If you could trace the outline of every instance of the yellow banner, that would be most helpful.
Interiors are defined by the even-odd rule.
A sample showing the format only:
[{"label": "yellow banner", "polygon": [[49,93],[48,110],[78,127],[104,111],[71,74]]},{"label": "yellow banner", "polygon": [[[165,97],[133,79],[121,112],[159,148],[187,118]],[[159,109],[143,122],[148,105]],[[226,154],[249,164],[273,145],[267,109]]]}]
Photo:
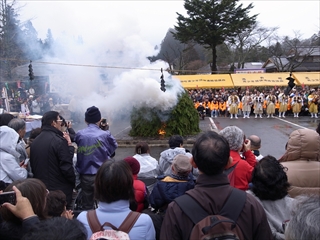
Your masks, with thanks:
[{"label": "yellow banner", "polygon": [[229,74],[214,74],[210,75],[178,75],[172,76],[180,80],[183,87],[186,88],[216,88],[229,87],[233,87],[233,83]]},{"label": "yellow banner", "polygon": [[293,75],[295,79],[299,79],[298,80],[301,84],[308,85],[320,85],[320,72],[294,72]]},{"label": "yellow banner", "polygon": [[[231,77],[235,87],[239,87],[246,86],[250,87],[253,86],[287,86],[289,81],[285,79],[290,76],[290,73],[283,72],[281,73],[260,73],[240,74],[231,74]],[[296,85],[300,85],[300,84],[295,77],[295,83]]]}]

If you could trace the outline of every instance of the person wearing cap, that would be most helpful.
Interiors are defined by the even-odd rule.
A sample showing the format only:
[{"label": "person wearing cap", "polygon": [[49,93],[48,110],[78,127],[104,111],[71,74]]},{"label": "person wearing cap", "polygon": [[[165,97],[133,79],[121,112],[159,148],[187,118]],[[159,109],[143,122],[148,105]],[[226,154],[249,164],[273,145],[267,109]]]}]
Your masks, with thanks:
[{"label": "person wearing cap", "polygon": [[194,182],[193,178],[191,174],[192,166],[190,162],[190,159],[187,155],[179,154],[174,157],[171,167],[172,172],[167,176],[159,176],[157,181],[151,194],[150,195],[149,200],[152,207],[157,211],[161,212],[165,212],[166,209],[169,203],[173,201],[177,197],[181,196],[187,191],[194,188]]},{"label": "person wearing cap", "polygon": [[85,113],[85,122],[87,123],[87,127],[79,131],[76,135],[74,140],[78,147],[77,152],[77,158],[76,169],[80,176],[81,187],[83,196],[82,197],[82,202],[83,204],[82,209],[86,210],[93,209],[94,205],[94,182],[95,176],[100,166],[114,154],[116,149],[118,145],[115,139],[111,134],[109,130],[104,130],[100,129],[99,125],[101,120],[101,113],[98,107],[93,106],[89,107]]},{"label": "person wearing cap", "polygon": [[311,93],[309,94],[308,99],[309,111],[311,115],[311,118],[318,118],[317,113],[318,115],[318,105],[320,102],[320,97],[315,91],[315,89],[311,89]]},{"label": "person wearing cap", "polygon": [[140,163],[133,157],[127,157],[123,160],[125,161],[129,164],[132,172],[133,178],[133,186],[135,193],[135,204],[131,203],[129,208],[133,211],[142,212],[142,210],[147,209],[149,205],[147,193],[147,189],[145,183],[140,180],[139,181],[137,176],[140,170]]}]

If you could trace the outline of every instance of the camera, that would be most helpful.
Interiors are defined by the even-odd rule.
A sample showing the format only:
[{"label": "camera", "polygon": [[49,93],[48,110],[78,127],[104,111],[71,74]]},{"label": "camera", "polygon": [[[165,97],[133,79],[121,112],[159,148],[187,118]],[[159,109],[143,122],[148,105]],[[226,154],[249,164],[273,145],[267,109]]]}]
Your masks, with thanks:
[{"label": "camera", "polygon": [[10,191],[8,192],[4,192],[0,194],[0,205],[1,205],[6,202],[10,203],[14,205],[16,204],[16,195],[14,191]]},{"label": "camera", "polygon": [[107,121],[106,118],[102,118],[102,119],[99,125],[100,129],[107,131],[105,130],[109,130],[109,126]]}]

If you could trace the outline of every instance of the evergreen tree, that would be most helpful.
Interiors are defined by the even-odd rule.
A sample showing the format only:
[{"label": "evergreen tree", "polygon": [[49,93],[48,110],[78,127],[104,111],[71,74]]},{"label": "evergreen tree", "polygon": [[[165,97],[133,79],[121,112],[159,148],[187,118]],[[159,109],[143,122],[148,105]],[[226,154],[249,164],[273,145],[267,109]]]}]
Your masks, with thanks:
[{"label": "evergreen tree", "polygon": [[[142,107],[138,109],[133,109],[131,116],[131,126],[132,128],[130,132],[130,136],[151,137],[155,137],[159,136],[159,131],[160,129],[165,131],[164,136],[171,136],[177,134],[183,136],[192,135],[196,134],[200,132],[199,125],[199,116],[187,91],[185,91],[179,96],[178,103],[174,108],[165,112],[161,111],[158,109],[146,107]],[[165,121],[162,119],[166,119]]]},{"label": "evergreen tree", "polygon": [[243,8],[241,4],[237,6],[238,0],[185,0],[184,6],[187,11],[188,17],[184,17],[183,15],[178,13],[178,25],[175,27],[176,33],[174,33],[175,38],[184,43],[188,43],[189,41],[193,41],[211,50],[212,54],[211,70],[213,74],[217,72],[217,61],[216,47],[224,42],[233,38],[239,33],[249,28],[254,24],[255,24],[257,15],[248,16],[249,10],[253,8],[253,4],[249,4],[247,7]]},{"label": "evergreen tree", "polygon": [[15,11],[13,7],[14,2],[9,5],[6,0],[1,0],[0,19],[0,57],[1,61],[0,68],[1,78],[7,81],[12,79],[11,70],[15,67],[21,64],[21,60],[24,59],[24,53],[20,47],[21,43],[21,39],[17,36],[23,33],[19,27],[20,21],[17,19],[18,15]]},{"label": "evergreen tree", "polygon": [[17,37],[20,37],[20,47],[24,53],[24,57],[31,60],[36,60],[41,58],[42,56],[42,41],[38,38],[38,34],[30,20],[27,20],[21,27],[22,31],[19,31],[20,35]]},{"label": "evergreen tree", "polygon": [[47,33],[46,38],[44,41],[43,48],[44,51],[44,55],[47,55],[51,57],[54,57],[54,53],[53,49],[54,41],[53,36],[51,30],[52,29],[48,29]]}]

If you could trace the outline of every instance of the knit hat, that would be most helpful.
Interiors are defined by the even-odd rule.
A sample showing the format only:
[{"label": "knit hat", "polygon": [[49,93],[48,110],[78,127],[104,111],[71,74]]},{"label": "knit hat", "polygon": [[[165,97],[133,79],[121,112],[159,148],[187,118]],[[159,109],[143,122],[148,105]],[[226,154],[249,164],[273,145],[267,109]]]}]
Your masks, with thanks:
[{"label": "knit hat", "polygon": [[140,169],[140,164],[135,158],[131,157],[127,157],[123,160],[125,161],[130,165],[132,172],[133,175],[137,175],[139,173]]},{"label": "knit hat", "polygon": [[183,176],[188,175],[192,168],[192,166],[190,162],[190,159],[187,155],[179,154],[175,156],[172,163],[173,170],[179,175]]},{"label": "knit hat", "polygon": [[88,108],[85,114],[85,121],[88,123],[96,123],[100,121],[101,119],[101,114],[98,108],[94,106],[91,106],[93,107]]}]

